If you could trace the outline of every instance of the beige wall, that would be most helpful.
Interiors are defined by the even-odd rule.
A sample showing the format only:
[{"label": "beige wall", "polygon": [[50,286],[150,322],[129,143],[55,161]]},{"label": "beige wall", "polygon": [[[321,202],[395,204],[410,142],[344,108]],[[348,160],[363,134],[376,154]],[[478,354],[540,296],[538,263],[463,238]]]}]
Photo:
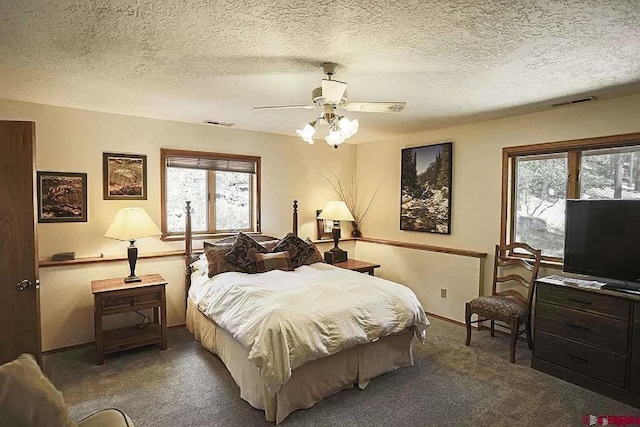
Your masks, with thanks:
[{"label": "beige wall", "polygon": [[[557,108],[536,113],[426,132],[358,146],[357,169],[361,182],[376,182],[385,177],[383,185],[362,228],[364,236],[480,251],[492,254],[499,240],[501,184],[501,151],[503,147],[636,132],[640,132],[640,95],[636,95]],[[453,141],[452,235],[442,235],[399,230],[400,162],[402,148]],[[471,276],[462,279],[456,272],[443,276],[439,270],[441,260],[425,252],[412,251],[411,263],[401,262],[402,268],[388,274],[398,281],[413,288],[425,307],[434,307],[434,313],[460,321],[465,299],[454,297],[459,295],[467,298],[475,293],[479,283]],[[490,291],[493,260],[491,255],[487,260],[484,275],[484,291]],[[438,298],[442,287],[449,288],[449,303],[434,302],[429,298]],[[374,244],[365,254],[373,257],[372,251],[382,253],[389,250]],[[359,241],[355,255],[365,257]],[[417,280],[415,271],[422,271],[421,280]],[[380,256],[381,263],[389,262]],[[448,255],[443,258],[453,258],[458,256]]]},{"label": "beige wall", "polygon": [[[501,147],[636,132],[640,131],[640,95],[558,108],[532,114],[421,133],[358,146],[344,145],[335,151],[322,142],[309,147],[292,137],[70,109],[4,100],[0,100],[0,120],[31,120],[37,123],[37,170],[87,172],[89,193],[88,223],[38,224],[40,259],[62,251],[75,251],[77,256],[124,255],[124,244],[102,237],[115,213],[122,206],[136,205],[145,208],[156,222],[160,222],[159,151],[161,147],[237,153],[262,156],[263,170],[263,232],[279,236],[290,230],[291,199],[300,200],[300,236],[315,236],[315,210],[322,208],[331,192],[316,172],[357,172],[364,189],[385,180],[362,228],[365,236],[473,250],[491,253],[499,238],[500,204]],[[483,280],[485,292],[490,288],[491,256],[483,266],[477,259],[362,243],[347,242],[341,246],[350,251],[350,257],[379,262],[382,266],[377,275],[406,284],[414,290],[428,311],[462,322],[463,303],[478,294]],[[399,231],[399,213],[400,149],[407,147],[437,143],[453,140],[453,170],[452,235],[444,235]],[[44,350],[93,341],[91,280],[121,276],[128,272],[125,262],[67,267],[41,269],[41,290]],[[102,155],[103,151],[147,154],[148,158],[149,200],[134,203],[102,200]],[[181,259],[176,257],[139,261],[138,273],[160,272],[169,280],[169,325],[184,323],[184,296]],[[180,243],[168,244],[151,237],[137,242],[141,253],[182,248]],[[135,321],[134,317],[114,320],[110,324]],[[441,288],[448,288],[447,300],[439,298]]]},{"label": "beige wall", "polygon": [[[344,145],[337,150],[323,143],[308,145],[293,137],[214,127],[209,125],[172,122],[4,100],[0,100],[0,120],[27,120],[36,122],[37,169],[43,171],[88,172],[88,223],[37,224],[40,259],[46,259],[56,252],[75,251],[77,257],[125,255],[125,243],[103,238],[104,234],[119,207],[142,206],[159,225],[160,221],[160,147],[177,148],[262,156],[262,229],[265,234],[280,236],[291,230],[291,206],[294,199],[299,200],[300,236],[316,238],[315,210],[323,207],[331,193],[325,182],[317,173],[345,172],[352,173],[355,166],[356,146]],[[43,346],[44,350],[93,341],[91,280],[123,276],[129,271],[125,262],[41,269],[41,301]],[[102,152],[145,153],[148,157],[148,201],[103,201],[102,189]],[[160,272],[169,282],[168,320],[170,325],[184,323],[184,297],[181,259],[177,257],[152,260],[140,260],[136,273]],[[141,253],[183,248],[183,243],[164,243],[155,237],[137,241]]]}]

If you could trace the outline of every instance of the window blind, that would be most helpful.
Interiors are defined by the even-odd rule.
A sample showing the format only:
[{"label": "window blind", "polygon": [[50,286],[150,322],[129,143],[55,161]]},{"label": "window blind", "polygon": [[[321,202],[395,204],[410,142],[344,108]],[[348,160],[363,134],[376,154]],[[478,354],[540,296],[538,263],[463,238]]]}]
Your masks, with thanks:
[{"label": "window blind", "polygon": [[257,173],[257,164],[255,161],[249,160],[214,158],[182,157],[176,156],[166,157],[166,167],[168,167],[209,170],[235,172],[239,172],[255,174]]}]

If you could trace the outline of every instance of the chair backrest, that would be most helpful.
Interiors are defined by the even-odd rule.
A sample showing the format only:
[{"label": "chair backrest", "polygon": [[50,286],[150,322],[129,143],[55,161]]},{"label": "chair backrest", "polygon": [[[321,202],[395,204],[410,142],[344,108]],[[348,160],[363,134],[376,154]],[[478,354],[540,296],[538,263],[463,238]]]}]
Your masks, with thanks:
[{"label": "chair backrest", "polygon": [[[496,245],[495,256],[492,295],[509,294],[518,297],[530,307],[533,294],[534,283],[537,277],[541,259],[541,250],[537,250],[526,244],[514,242],[508,245]],[[509,282],[516,282],[527,288],[527,294],[526,299],[520,292],[508,291],[501,291],[498,287]],[[521,270],[523,268],[531,273],[528,279],[519,274],[513,272],[513,269]],[[517,253],[525,257],[516,257],[511,255],[514,249],[518,249]]]}]

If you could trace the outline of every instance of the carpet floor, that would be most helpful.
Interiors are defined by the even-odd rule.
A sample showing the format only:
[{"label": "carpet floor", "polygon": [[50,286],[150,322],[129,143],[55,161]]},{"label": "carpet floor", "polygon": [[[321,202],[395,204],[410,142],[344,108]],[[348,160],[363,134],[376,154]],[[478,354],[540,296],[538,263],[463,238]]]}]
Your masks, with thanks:
[{"label": "carpet floor", "polygon": [[[330,396],[310,409],[293,412],[282,424],[294,426],[399,426],[559,426],[582,425],[584,415],[625,415],[640,416],[640,410],[529,368],[531,354],[524,341],[518,343],[516,364],[508,364],[508,337],[500,334],[492,339],[487,331],[473,332],[471,347],[464,346],[465,330],[463,326],[432,318],[426,344],[415,344],[414,365],[382,376],[372,381],[365,390],[351,389]],[[127,413],[138,427],[154,426],[251,426],[274,425],[265,421],[264,412],[253,408],[240,398],[238,388],[220,360],[200,346],[184,328],[169,331],[169,348],[162,352],[156,347],[147,347],[108,357],[102,366],[94,365],[94,348],[89,347],[46,355],[44,359],[45,372],[62,393],[74,419],[78,420],[100,409],[115,407]]]}]

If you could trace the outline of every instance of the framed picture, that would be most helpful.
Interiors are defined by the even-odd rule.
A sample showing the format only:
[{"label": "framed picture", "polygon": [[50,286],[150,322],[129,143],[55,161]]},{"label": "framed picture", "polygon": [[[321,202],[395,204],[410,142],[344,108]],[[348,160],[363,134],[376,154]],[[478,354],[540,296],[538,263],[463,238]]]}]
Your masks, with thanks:
[{"label": "framed picture", "polygon": [[43,223],[72,222],[87,222],[87,173],[81,173],[49,172],[43,172],[37,171],[38,222]]},{"label": "framed picture", "polygon": [[147,156],[143,155],[108,153],[103,153],[103,200],[147,200]]},{"label": "framed picture", "polygon": [[[332,237],[333,221],[329,220],[317,219],[317,235],[318,240],[331,239]],[[322,211],[323,210],[316,210],[316,219]]]},{"label": "framed picture", "polygon": [[451,199],[452,177],[452,142],[448,142],[439,144],[403,149],[401,165],[401,195],[400,230],[427,232],[445,234],[451,234]]}]

